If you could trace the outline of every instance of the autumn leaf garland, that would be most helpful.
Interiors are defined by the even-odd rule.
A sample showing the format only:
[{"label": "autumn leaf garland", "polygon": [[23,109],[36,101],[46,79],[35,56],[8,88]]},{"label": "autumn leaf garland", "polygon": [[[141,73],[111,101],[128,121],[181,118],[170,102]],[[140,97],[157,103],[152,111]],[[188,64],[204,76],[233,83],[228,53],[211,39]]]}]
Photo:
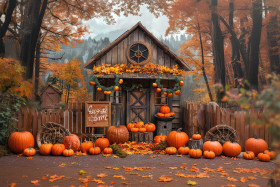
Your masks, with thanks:
[{"label": "autumn leaf garland", "polygon": [[163,92],[167,94],[168,97],[171,93],[171,97],[173,93],[177,91],[180,91],[180,81],[178,77],[175,77],[174,79],[176,82],[175,86],[171,89],[169,89],[163,90],[163,86],[160,82],[160,79],[158,78],[155,83],[156,83],[156,87],[161,89],[160,90],[160,91],[157,92]]},{"label": "autumn leaf garland", "polygon": [[97,87],[97,88],[102,89],[99,91],[104,91],[104,93],[109,92],[111,92],[115,90],[115,88],[120,87],[120,83],[121,85],[123,81],[121,80],[123,79],[121,79],[115,75],[114,74],[115,81],[114,79],[115,85],[108,87],[101,85],[97,77],[95,76],[92,77],[91,80]]}]

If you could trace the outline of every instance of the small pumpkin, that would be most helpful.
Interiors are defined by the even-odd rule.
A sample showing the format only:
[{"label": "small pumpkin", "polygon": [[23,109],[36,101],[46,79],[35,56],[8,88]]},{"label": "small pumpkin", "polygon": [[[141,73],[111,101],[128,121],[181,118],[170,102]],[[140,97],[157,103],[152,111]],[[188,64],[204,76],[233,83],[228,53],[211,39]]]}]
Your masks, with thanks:
[{"label": "small pumpkin", "polygon": [[52,147],[52,154],[56,156],[58,156],[62,154],[65,149],[65,145],[63,144],[54,144]]},{"label": "small pumpkin", "polygon": [[178,148],[184,146],[188,143],[189,139],[187,134],[185,132],[181,132],[182,128],[180,128],[176,131],[172,131],[168,134],[167,138],[167,142],[169,146]]},{"label": "small pumpkin", "polygon": [[161,92],[161,88],[156,88],[156,92],[159,93]]},{"label": "small pumpkin", "polygon": [[168,118],[171,117],[171,113],[168,113],[164,114],[164,117]]},{"label": "small pumpkin", "polygon": [[202,155],[202,151],[199,149],[190,149],[189,153],[190,157],[195,158],[200,158]]},{"label": "small pumpkin", "polygon": [[187,155],[188,154],[190,149],[189,148],[189,147],[182,146],[184,147],[179,147],[178,152],[179,154],[183,155]]},{"label": "small pumpkin", "polygon": [[128,131],[132,131],[130,130],[135,127],[136,123],[131,122],[127,124],[127,127]]},{"label": "small pumpkin", "polygon": [[143,121],[139,121],[136,125],[137,128],[142,128],[140,127],[144,126],[144,122]]},{"label": "small pumpkin", "polygon": [[154,137],[154,141],[152,142],[157,143],[161,143],[159,142],[167,140],[167,136],[163,135],[159,135]]},{"label": "small pumpkin", "polygon": [[250,151],[247,151],[243,153],[243,158],[249,160],[251,160],[255,158],[255,156],[254,152]]},{"label": "small pumpkin", "polygon": [[206,151],[210,149],[211,152],[212,150],[215,154],[217,156],[221,155],[223,151],[223,148],[221,144],[217,141],[206,141],[203,145],[203,151]]},{"label": "small pumpkin", "polygon": [[177,153],[177,149],[174,147],[167,147],[165,150],[166,154],[172,155]]},{"label": "small pumpkin", "polygon": [[258,157],[258,160],[265,162],[266,162],[270,161],[270,157],[269,154],[261,153],[259,153],[257,157]]},{"label": "small pumpkin", "polygon": [[143,133],[146,132],[146,129],[143,125],[140,129],[139,127],[139,132]]},{"label": "small pumpkin", "polygon": [[51,152],[53,144],[49,143],[47,144],[41,144],[40,148],[39,149],[40,154],[43,155],[49,155]]},{"label": "small pumpkin", "polygon": [[145,124],[144,128],[145,127],[147,132],[153,132],[157,129],[156,128],[155,124],[151,123],[149,123]]},{"label": "small pumpkin", "polygon": [[203,154],[205,158],[211,159],[215,158],[215,153],[209,149],[208,151],[204,151]]},{"label": "small pumpkin", "polygon": [[268,145],[265,140],[261,139],[257,137],[255,138],[250,138],[246,140],[245,145],[245,150],[254,152],[255,154],[256,155],[257,155],[262,152],[263,152],[268,149]]},{"label": "small pumpkin", "polygon": [[30,132],[26,131],[22,132],[14,132],[9,136],[8,143],[9,148],[12,152],[17,153],[23,153],[23,152],[25,149],[30,147],[31,144],[31,147],[34,147],[34,137]]},{"label": "small pumpkin", "polygon": [[172,97],[173,93],[169,93],[168,92],[167,97]]},{"label": "small pumpkin", "polygon": [[184,83],[183,81],[180,81],[180,85],[181,87],[185,84]]},{"label": "small pumpkin", "polygon": [[200,140],[201,139],[201,135],[199,134],[193,134],[192,137],[192,139],[196,140]]},{"label": "small pumpkin", "polygon": [[180,90],[177,90],[173,93],[176,95],[180,95],[181,91],[180,93]]},{"label": "small pumpkin", "polygon": [[156,88],[157,87],[157,83],[153,83],[152,86]]},{"label": "small pumpkin", "polygon": [[30,147],[25,149],[23,153],[23,155],[28,156],[34,156],[36,154],[36,150],[30,146]]},{"label": "small pumpkin", "polygon": [[265,150],[264,153],[270,155],[270,160],[275,159],[277,155],[275,151],[267,150]]},{"label": "small pumpkin", "polygon": [[139,132],[139,128],[135,127],[131,129],[131,132]]},{"label": "small pumpkin", "polygon": [[70,148],[72,147],[70,145],[68,149],[64,149],[63,152],[63,156],[69,157],[73,155],[74,155],[74,151]]},{"label": "small pumpkin", "polygon": [[63,141],[63,145],[64,144],[66,149],[70,148],[68,147],[71,146],[71,149],[75,152],[79,150],[80,146],[80,140],[78,136],[74,134],[69,135],[71,136],[65,136]]},{"label": "small pumpkin", "polygon": [[86,141],[82,143],[81,146],[81,151],[84,153],[86,153],[90,150],[89,149],[93,147],[93,142],[89,141]]},{"label": "small pumpkin", "polygon": [[102,151],[110,145],[109,139],[105,138],[99,138],[95,141],[95,145],[96,147],[100,147],[100,148]]},{"label": "small pumpkin", "polygon": [[98,91],[102,91],[102,88],[98,87],[97,90]]},{"label": "small pumpkin", "polygon": [[119,84],[122,84],[123,83],[123,79],[119,79]]},{"label": "small pumpkin", "polygon": [[97,84],[93,81],[90,81],[89,84],[91,85],[95,85]]},{"label": "small pumpkin", "polygon": [[109,142],[113,144],[113,143],[117,143],[117,144],[126,142],[127,140],[128,142],[129,137],[129,133],[127,128],[125,127],[127,126],[117,124],[117,126],[110,126],[107,130],[107,131],[106,135],[109,140]]},{"label": "small pumpkin", "polygon": [[101,153],[101,151],[100,147],[93,147],[89,149],[89,153],[92,155],[97,155]]},{"label": "small pumpkin", "polygon": [[166,96],[168,95],[167,92],[164,92],[163,95]]},{"label": "small pumpkin", "polygon": [[170,112],[170,116],[175,116],[175,113],[174,112]]},{"label": "small pumpkin", "polygon": [[114,89],[114,91],[119,91],[119,86],[115,86]]},{"label": "small pumpkin", "polygon": [[108,147],[104,149],[103,152],[105,154],[111,154],[113,151],[113,149],[109,147]]},{"label": "small pumpkin", "polygon": [[161,106],[160,108],[160,112],[164,114],[170,113],[170,108],[167,106]]},{"label": "small pumpkin", "polygon": [[164,114],[162,113],[157,113],[157,116],[160,117],[164,117]]},{"label": "small pumpkin", "polygon": [[227,156],[234,157],[238,156],[241,152],[241,147],[238,143],[234,142],[234,143],[227,141],[229,142],[224,143],[223,146],[223,153]]}]

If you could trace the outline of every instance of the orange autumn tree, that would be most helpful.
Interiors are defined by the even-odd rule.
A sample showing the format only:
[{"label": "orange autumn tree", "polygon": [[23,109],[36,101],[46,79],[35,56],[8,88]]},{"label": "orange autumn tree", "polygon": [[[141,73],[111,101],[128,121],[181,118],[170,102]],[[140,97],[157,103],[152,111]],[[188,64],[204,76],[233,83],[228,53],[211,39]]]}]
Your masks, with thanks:
[{"label": "orange autumn tree", "polygon": [[62,98],[66,104],[67,103],[68,103],[70,99],[73,101],[78,102],[82,102],[86,101],[88,97],[87,92],[86,85],[82,72],[82,63],[76,59],[73,60],[67,63],[60,64],[56,64],[52,63],[50,66],[50,70],[53,71],[51,77],[56,80],[54,81],[56,85],[63,93],[64,98]]}]

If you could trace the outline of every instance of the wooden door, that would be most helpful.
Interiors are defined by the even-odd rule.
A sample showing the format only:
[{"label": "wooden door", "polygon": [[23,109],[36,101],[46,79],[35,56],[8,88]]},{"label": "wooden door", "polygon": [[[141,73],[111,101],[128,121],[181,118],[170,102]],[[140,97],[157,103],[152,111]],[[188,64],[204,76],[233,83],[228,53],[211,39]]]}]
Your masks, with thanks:
[{"label": "wooden door", "polygon": [[141,121],[145,122],[145,123],[149,121],[149,115],[150,111],[149,104],[149,89],[145,89],[144,91],[128,91],[127,98],[127,123],[128,123],[132,121],[136,122]]}]

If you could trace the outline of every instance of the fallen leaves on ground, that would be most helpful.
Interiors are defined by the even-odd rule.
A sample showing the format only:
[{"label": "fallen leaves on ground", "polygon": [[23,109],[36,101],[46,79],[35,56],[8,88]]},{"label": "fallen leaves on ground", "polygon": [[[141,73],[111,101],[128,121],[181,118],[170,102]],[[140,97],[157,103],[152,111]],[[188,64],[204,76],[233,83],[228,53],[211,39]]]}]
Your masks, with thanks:
[{"label": "fallen leaves on ground", "polygon": [[259,185],[253,184],[249,184],[248,187],[261,187]]},{"label": "fallen leaves on ground", "polygon": [[34,158],[30,156],[28,157],[26,158],[28,159],[32,159]]},{"label": "fallen leaves on ground", "polygon": [[192,186],[197,184],[197,182],[196,181],[188,180],[187,183],[188,185],[192,185]]},{"label": "fallen leaves on ground", "polygon": [[102,178],[107,176],[109,176],[105,173],[101,173],[96,176]]},{"label": "fallen leaves on ground", "polygon": [[59,166],[59,167],[63,167],[67,165],[65,163],[61,163]]},{"label": "fallen leaves on ground", "polygon": [[161,175],[161,178],[160,176],[158,181],[161,182],[169,182],[173,180],[174,179],[167,175]]},{"label": "fallen leaves on ground", "polygon": [[121,178],[122,180],[126,180],[126,178],[125,178],[121,175],[115,175],[112,177],[117,178]]},{"label": "fallen leaves on ground", "polygon": [[49,181],[51,182],[61,179],[65,177],[64,175],[60,176],[54,175],[52,177],[51,175]]},{"label": "fallen leaves on ground", "polygon": [[39,185],[39,180],[34,180],[30,181],[31,183],[31,184],[35,185]]},{"label": "fallen leaves on ground", "polygon": [[244,183],[248,180],[244,177],[241,177],[240,180],[243,184]]},{"label": "fallen leaves on ground", "polygon": [[76,162],[71,162],[71,166],[72,165],[76,164]]},{"label": "fallen leaves on ground", "polygon": [[238,180],[232,177],[228,177],[227,180],[235,182],[236,181]]},{"label": "fallen leaves on ground", "polygon": [[10,187],[16,187],[16,183],[12,183],[11,182]]},{"label": "fallen leaves on ground", "polygon": [[83,170],[80,170],[79,173],[81,175],[85,175],[87,173]]}]

